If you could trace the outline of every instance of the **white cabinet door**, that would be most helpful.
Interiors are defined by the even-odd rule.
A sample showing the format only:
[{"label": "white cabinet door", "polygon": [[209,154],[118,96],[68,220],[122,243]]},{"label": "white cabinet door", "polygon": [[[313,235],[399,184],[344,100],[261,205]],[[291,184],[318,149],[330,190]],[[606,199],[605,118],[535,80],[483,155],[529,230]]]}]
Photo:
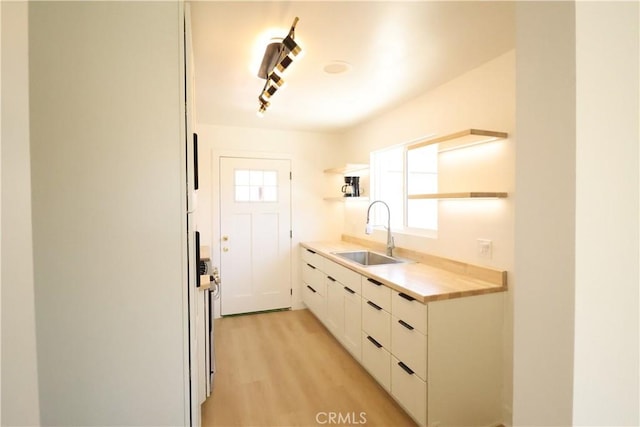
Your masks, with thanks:
[{"label": "white cabinet door", "polygon": [[358,294],[361,294],[361,275],[358,273],[327,259],[325,262],[323,267],[326,274],[339,282],[344,286],[347,286]]},{"label": "white cabinet door", "polygon": [[362,311],[361,301],[361,297],[347,286],[343,287],[344,315],[344,321],[343,344],[356,360],[361,361],[362,355],[361,337],[362,331],[362,319],[361,315]]},{"label": "white cabinet door", "polygon": [[316,286],[307,283],[303,283],[302,296],[302,300],[309,309],[318,319],[324,323],[326,323],[326,299],[323,294],[327,291],[323,289],[326,285]]},{"label": "white cabinet door", "polygon": [[303,282],[311,286],[317,291],[324,295],[324,286],[320,286],[324,283],[325,274],[313,265],[308,263],[303,263],[302,268],[302,276]]},{"label": "white cabinet door", "polygon": [[362,330],[371,336],[388,350],[391,348],[391,317],[389,313],[381,308],[374,302],[363,299],[362,304]]},{"label": "white cabinet door", "polygon": [[391,333],[392,338],[391,351],[393,355],[406,364],[423,380],[427,380],[427,337],[407,323],[392,316]]},{"label": "white cabinet door", "polygon": [[391,379],[390,362],[391,358],[390,353],[373,337],[364,332],[362,334],[362,364],[367,370],[382,386],[385,390],[390,391],[391,389]]},{"label": "white cabinet door", "polygon": [[395,317],[409,324],[423,334],[427,335],[427,305],[416,300],[412,297],[402,292],[398,292],[394,290],[392,293],[392,305],[391,314]]},{"label": "white cabinet door", "polygon": [[345,311],[344,302],[344,295],[343,286],[338,282],[330,277],[326,277],[327,299],[327,310],[326,323],[327,327],[336,338],[341,341],[344,333],[344,315]]},{"label": "white cabinet door", "polygon": [[391,391],[393,396],[421,426],[426,426],[427,420],[427,387],[426,382],[421,379],[405,364],[393,356],[391,356]]},{"label": "white cabinet door", "polygon": [[372,302],[387,312],[391,312],[391,289],[380,282],[376,280],[362,276],[361,283],[363,297]]}]

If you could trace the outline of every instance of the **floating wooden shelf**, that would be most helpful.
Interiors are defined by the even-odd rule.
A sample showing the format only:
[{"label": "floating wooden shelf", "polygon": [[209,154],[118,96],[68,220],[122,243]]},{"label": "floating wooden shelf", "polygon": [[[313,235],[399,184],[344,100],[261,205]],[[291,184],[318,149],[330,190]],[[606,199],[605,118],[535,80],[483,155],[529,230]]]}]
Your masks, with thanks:
[{"label": "floating wooden shelf", "polygon": [[329,201],[343,202],[346,201],[367,201],[370,199],[367,197],[325,197],[324,200]]},{"label": "floating wooden shelf", "polygon": [[475,129],[469,129],[451,134],[433,138],[408,146],[409,150],[415,149],[434,144],[439,144],[438,151],[441,152],[492,141],[499,139],[503,139],[508,137],[508,133],[495,131]]},{"label": "floating wooden shelf", "polygon": [[441,193],[421,194],[409,195],[407,199],[473,199],[496,198],[504,198],[508,197],[508,193],[504,192],[456,192],[454,193]]},{"label": "floating wooden shelf", "polygon": [[361,164],[351,163],[344,166],[336,168],[325,169],[323,173],[338,174],[342,174],[344,175],[352,173],[359,172],[369,169],[369,164]]}]

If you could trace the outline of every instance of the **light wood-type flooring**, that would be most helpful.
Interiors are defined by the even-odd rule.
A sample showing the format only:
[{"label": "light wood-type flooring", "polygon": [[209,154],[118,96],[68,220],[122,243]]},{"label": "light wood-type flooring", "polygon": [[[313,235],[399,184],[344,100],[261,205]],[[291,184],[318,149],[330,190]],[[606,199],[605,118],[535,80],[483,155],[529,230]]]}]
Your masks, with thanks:
[{"label": "light wood-type flooring", "polygon": [[216,373],[213,394],[202,406],[202,426],[318,426],[353,425],[376,426],[416,426],[411,419],[308,310],[297,310],[228,317],[215,320]]}]

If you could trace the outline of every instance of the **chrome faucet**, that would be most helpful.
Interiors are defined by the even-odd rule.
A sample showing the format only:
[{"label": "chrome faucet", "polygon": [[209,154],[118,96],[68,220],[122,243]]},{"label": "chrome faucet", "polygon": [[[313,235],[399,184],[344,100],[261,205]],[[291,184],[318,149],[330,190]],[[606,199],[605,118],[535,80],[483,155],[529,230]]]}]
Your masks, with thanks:
[{"label": "chrome faucet", "polygon": [[367,216],[365,232],[369,236],[373,231],[373,226],[369,224],[370,218],[370,212],[371,208],[374,204],[379,203],[383,204],[386,208],[388,213],[387,236],[386,253],[387,256],[393,256],[392,252],[395,247],[394,243],[394,239],[391,233],[390,222],[390,209],[388,205],[383,201],[379,200],[374,200],[369,206],[367,212]]}]

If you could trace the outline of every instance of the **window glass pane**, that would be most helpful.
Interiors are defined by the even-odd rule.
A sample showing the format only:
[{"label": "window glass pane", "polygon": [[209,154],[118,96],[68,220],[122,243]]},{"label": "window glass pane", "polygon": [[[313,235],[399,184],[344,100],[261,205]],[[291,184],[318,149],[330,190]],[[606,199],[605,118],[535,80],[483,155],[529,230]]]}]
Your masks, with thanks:
[{"label": "window glass pane", "polygon": [[241,185],[249,185],[249,171],[247,170],[236,170],[235,173],[235,184],[236,186]]},{"label": "window glass pane", "polygon": [[277,172],[275,171],[264,171],[264,182],[263,182],[265,186],[277,186]]},{"label": "window glass pane", "polygon": [[[391,212],[391,225],[392,229],[399,229],[403,228],[404,217],[403,200],[404,174],[403,175],[404,153],[404,147],[397,147],[389,149],[375,152],[373,156],[374,184],[374,199],[381,200],[387,203]],[[377,204],[373,206],[371,222],[374,225],[386,225],[388,221],[387,209],[381,204]]]},{"label": "window glass pane", "polygon": [[414,194],[437,193],[437,146],[435,144],[407,151],[407,189],[409,195]]},{"label": "window glass pane", "polygon": [[261,200],[260,195],[260,187],[256,186],[250,186],[249,189],[249,200],[252,202],[257,202]]},{"label": "window glass pane", "polygon": [[263,183],[263,171],[261,170],[251,170],[250,173],[250,185],[254,186],[257,185],[262,185]]},{"label": "window glass pane", "polygon": [[[438,205],[436,200],[407,200],[407,194],[413,194],[436,193],[438,186],[437,172],[438,160],[437,146],[431,145],[408,151],[405,145],[375,152],[371,154],[372,164],[372,190],[373,200],[381,200],[387,203],[391,212],[391,227],[395,230],[402,230],[407,228],[437,230],[437,213]],[[381,204],[376,204],[372,209],[371,224],[378,225],[387,225],[387,209]]]},{"label": "window glass pane", "polygon": [[277,171],[249,170],[235,170],[235,200],[238,202],[276,202],[278,195],[278,180]]}]

